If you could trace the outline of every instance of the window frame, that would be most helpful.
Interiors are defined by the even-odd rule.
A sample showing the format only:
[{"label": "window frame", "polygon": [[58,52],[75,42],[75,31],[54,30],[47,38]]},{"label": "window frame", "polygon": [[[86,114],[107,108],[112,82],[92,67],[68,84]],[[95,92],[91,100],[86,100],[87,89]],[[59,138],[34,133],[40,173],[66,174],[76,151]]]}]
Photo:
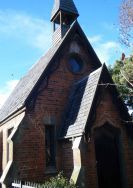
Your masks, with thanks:
[{"label": "window frame", "polygon": [[[46,124],[45,127],[45,157],[46,171],[50,173],[52,171],[56,169],[56,132],[55,125],[53,124]],[[49,158],[52,154],[52,156],[50,160],[51,160],[48,165],[47,158],[48,156],[46,155],[49,155]]]},{"label": "window frame", "polygon": [[[67,61],[67,65],[70,72],[74,74],[82,74],[84,71],[85,67],[85,63],[83,59],[83,57],[82,59],[80,55],[76,53],[71,53],[73,54],[70,54]],[[80,67],[80,70],[78,71],[74,71],[71,66],[70,61],[72,59],[74,59]]]}]

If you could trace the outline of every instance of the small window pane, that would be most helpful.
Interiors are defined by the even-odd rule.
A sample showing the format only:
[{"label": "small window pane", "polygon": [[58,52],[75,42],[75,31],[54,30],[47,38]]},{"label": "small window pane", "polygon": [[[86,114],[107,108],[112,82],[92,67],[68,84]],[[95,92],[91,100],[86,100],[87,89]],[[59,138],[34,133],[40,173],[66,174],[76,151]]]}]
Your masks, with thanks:
[{"label": "small window pane", "polygon": [[46,164],[47,168],[49,166],[55,166],[55,140],[54,142],[55,135],[54,126],[46,126],[45,135],[45,139],[46,155]]},{"label": "small window pane", "polygon": [[78,73],[82,70],[83,64],[80,59],[72,57],[72,58],[69,59],[69,64],[70,70],[74,73]]}]

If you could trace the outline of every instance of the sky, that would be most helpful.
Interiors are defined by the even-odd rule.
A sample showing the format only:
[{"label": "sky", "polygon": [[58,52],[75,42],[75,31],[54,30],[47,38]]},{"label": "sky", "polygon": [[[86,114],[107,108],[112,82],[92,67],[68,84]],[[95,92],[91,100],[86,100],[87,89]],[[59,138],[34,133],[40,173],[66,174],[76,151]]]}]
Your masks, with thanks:
[{"label": "sky", "polygon": [[[22,76],[28,71],[33,64],[37,62],[41,55],[45,54],[51,45],[52,37],[52,24],[50,23],[50,19],[51,11],[53,6],[54,0],[0,0],[0,68],[0,107],[1,107]],[[80,15],[78,20],[82,28],[102,63],[110,64],[114,64],[116,59],[120,59],[122,52],[124,52],[128,56],[130,52],[130,49],[127,49],[119,43],[119,12],[120,4],[121,0],[74,0],[76,6],[78,10]]]}]

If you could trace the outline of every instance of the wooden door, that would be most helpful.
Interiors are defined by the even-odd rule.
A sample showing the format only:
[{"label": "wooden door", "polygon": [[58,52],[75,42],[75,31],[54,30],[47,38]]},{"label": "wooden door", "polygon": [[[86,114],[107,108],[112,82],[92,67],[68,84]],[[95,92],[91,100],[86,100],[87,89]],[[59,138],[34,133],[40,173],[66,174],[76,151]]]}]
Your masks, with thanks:
[{"label": "wooden door", "polygon": [[95,139],[95,147],[97,164],[97,168],[98,180],[99,188],[121,188],[120,167],[119,158],[119,150],[117,140],[118,140],[117,136],[112,134],[113,133],[109,134],[104,130],[99,131],[98,135]]}]

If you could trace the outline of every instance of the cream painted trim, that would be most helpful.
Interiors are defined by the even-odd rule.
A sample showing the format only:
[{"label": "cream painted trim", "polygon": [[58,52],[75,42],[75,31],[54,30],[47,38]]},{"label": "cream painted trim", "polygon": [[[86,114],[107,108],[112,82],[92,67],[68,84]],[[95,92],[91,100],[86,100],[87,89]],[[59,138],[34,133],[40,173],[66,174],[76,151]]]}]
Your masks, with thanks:
[{"label": "cream painted trim", "polygon": [[70,179],[76,184],[81,170],[82,165],[81,162],[81,156],[80,145],[82,141],[82,137],[78,137],[74,139],[72,148],[73,152],[73,156],[74,168]]},{"label": "cream painted trim", "polygon": [[6,166],[6,168],[5,168],[3,173],[0,179],[0,183],[2,183],[2,185],[4,181],[6,176],[7,176],[9,170],[12,164],[12,161],[9,161]]},{"label": "cream painted trim", "polygon": [[79,149],[79,148],[81,141],[82,137],[78,137],[74,139],[72,149],[74,150],[75,149]]},{"label": "cream painted trim", "polygon": [[19,120],[21,123],[21,121],[25,114],[25,112],[21,112],[21,114],[19,114],[14,117],[8,121],[5,122],[0,128],[0,132],[4,130],[5,129],[10,129],[11,128],[19,126],[18,125]]},{"label": "cream painted trim", "polygon": [[7,164],[7,141],[8,135],[7,134],[7,130],[5,130],[7,129],[3,130],[3,150],[2,163],[2,170],[4,171],[5,168]]},{"label": "cream painted trim", "polygon": [[0,122],[0,127],[1,127],[11,120],[13,119],[20,114],[22,114],[26,109],[26,107],[22,107],[24,108],[18,109],[16,113],[15,112],[7,118],[1,123]]},{"label": "cream painted trim", "polygon": [[[2,183],[2,187],[5,187],[6,188],[6,184],[5,186],[4,182],[9,171],[13,162],[13,142],[12,140],[16,132],[17,131],[20,124],[25,116],[25,112],[22,112],[22,113],[12,119],[4,124],[1,128],[0,126],[0,131],[4,130],[3,131],[3,162],[2,160],[3,168],[3,173],[0,179],[0,183]],[[7,137],[8,135],[8,130],[11,129],[12,127],[13,129],[10,135],[9,136],[10,137]],[[9,145],[9,154],[8,154],[7,149]],[[8,155],[10,156],[8,158],[7,154]],[[6,160],[9,159],[8,161]]]}]

